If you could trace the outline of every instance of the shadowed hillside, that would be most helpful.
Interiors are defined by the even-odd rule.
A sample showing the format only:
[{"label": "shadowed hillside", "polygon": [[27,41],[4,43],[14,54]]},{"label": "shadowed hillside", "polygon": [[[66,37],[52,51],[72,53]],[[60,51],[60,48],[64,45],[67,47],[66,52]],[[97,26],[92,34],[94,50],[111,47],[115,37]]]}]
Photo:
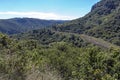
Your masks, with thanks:
[{"label": "shadowed hillside", "polygon": [[101,0],[101,1],[97,3],[92,7],[91,12],[90,12],[85,16],[83,17],[72,21],[56,27],[57,26],[54,26],[54,30],[56,30],[66,32],[72,32],[76,33],[85,34],[99,38],[101,38],[105,40],[120,46],[120,0]]}]

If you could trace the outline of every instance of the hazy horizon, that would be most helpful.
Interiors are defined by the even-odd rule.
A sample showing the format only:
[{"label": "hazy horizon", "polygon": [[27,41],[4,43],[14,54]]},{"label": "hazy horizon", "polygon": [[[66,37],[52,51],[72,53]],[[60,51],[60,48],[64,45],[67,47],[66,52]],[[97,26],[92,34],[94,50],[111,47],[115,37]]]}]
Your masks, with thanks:
[{"label": "hazy horizon", "polygon": [[80,0],[82,1],[76,0],[65,0],[67,1],[63,0],[43,0],[45,1],[39,0],[22,0],[18,1],[14,0],[9,1],[7,0],[3,0],[5,1],[1,1],[0,6],[1,7],[3,8],[0,11],[0,19],[5,19],[14,18],[18,17],[16,18],[34,18],[50,20],[70,20],[82,17],[90,11],[93,4],[97,3],[97,2],[101,0]]}]

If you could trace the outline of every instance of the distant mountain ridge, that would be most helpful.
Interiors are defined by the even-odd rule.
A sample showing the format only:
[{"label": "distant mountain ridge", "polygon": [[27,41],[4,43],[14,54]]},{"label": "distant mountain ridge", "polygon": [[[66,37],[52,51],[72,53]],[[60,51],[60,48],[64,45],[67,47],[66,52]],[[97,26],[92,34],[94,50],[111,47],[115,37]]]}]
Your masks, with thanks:
[{"label": "distant mountain ridge", "polygon": [[0,22],[0,32],[10,34],[14,34],[23,32],[35,29],[45,28],[44,27],[55,25],[57,24],[61,24],[67,21],[57,20],[44,20],[40,19],[28,18],[13,18],[11,19],[1,19]]}]

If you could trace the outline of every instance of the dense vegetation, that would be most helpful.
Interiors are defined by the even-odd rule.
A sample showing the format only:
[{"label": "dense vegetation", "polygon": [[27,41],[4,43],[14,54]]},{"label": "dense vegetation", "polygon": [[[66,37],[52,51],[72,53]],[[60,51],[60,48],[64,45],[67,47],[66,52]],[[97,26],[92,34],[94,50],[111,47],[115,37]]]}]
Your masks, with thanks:
[{"label": "dense vegetation", "polygon": [[31,80],[37,79],[35,80],[59,80],[57,79],[66,80],[81,80],[79,79],[88,80],[116,80],[114,79],[119,80],[120,78],[120,71],[119,73],[120,65],[120,51],[112,49],[106,50],[91,45],[83,47],[78,47],[74,45],[71,43],[62,41],[54,43],[47,45],[43,45],[38,42],[34,40],[20,40],[20,41],[12,39],[2,34],[0,34],[0,59],[0,78],[3,80],[30,80],[31,77]]},{"label": "dense vegetation", "polygon": [[[24,33],[16,34],[12,36],[8,36],[4,34],[0,33],[0,80],[120,80],[120,25],[120,14],[119,16],[120,10],[120,1],[118,0],[101,0],[101,1],[94,5],[92,8],[91,12],[86,15],[85,17],[78,19],[62,24],[58,24],[54,23],[55,22],[48,21],[46,25],[46,23],[46,21],[42,21],[41,20],[42,24],[37,20],[38,21],[31,19],[20,19],[16,18],[11,20],[2,20],[0,21],[0,25],[2,25],[6,26],[7,27],[2,27],[0,26],[0,30],[4,33],[4,29],[10,33],[8,34],[16,33],[20,32],[16,30],[24,30],[28,29],[29,30],[38,28],[41,24],[44,27],[48,26],[47,25],[52,25],[51,28],[46,28],[29,31],[30,32]],[[106,40],[115,44],[117,45],[114,45],[104,41],[105,40]],[[13,26],[9,29],[8,26]],[[15,27],[16,25],[17,29],[13,28],[13,27]],[[21,26],[26,28],[20,28]],[[53,26],[52,23],[56,24]],[[12,33],[10,32],[13,31]],[[98,38],[93,38],[96,37]],[[98,39],[101,38],[103,39]]]},{"label": "dense vegetation", "polygon": [[53,31],[49,29],[44,29],[46,28],[43,29],[30,31],[27,33],[19,34],[12,36],[16,39],[17,38],[19,40],[36,40],[41,44],[46,45],[51,44],[57,42],[61,42],[62,41],[71,43],[78,47],[83,47],[89,44],[90,43],[85,42],[80,36],[76,34],[77,35],[70,33],[59,32],[57,31],[58,32],[54,31]]},{"label": "dense vegetation", "polygon": [[44,20],[29,18],[14,18],[12,19],[4,19],[0,20],[0,32],[6,33],[9,34],[14,34],[24,32],[31,30],[38,29],[45,27],[54,25],[59,24],[61,24],[67,21],[58,20],[54,21],[56,20]]}]

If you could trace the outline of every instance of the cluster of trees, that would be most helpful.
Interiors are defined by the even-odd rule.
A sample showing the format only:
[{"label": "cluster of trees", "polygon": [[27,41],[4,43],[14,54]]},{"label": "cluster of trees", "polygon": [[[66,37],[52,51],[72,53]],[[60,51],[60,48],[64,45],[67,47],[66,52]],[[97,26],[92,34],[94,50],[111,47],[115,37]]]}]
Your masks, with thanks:
[{"label": "cluster of trees", "polygon": [[[32,77],[32,79],[38,79],[61,80],[108,80],[119,80],[120,78],[120,54],[120,50],[116,50],[112,49],[106,50],[100,48],[92,45],[90,45],[83,47],[78,47],[73,44],[74,43],[66,42],[62,41],[54,43],[54,42],[47,45],[40,44],[39,41],[30,39],[28,40],[18,40],[10,38],[8,36],[1,34],[0,35],[0,79],[5,80],[29,80],[29,77]],[[49,76],[48,72],[49,73],[54,74],[54,75],[57,74],[56,76]],[[29,76],[32,75],[37,75],[36,77],[34,76]]]},{"label": "cluster of trees", "polygon": [[87,45],[90,44],[86,42],[82,39],[81,38],[78,33],[78,35],[76,34],[75,36],[74,33],[69,33],[63,32],[55,31],[48,29],[44,28],[44,29],[30,31],[27,33],[19,34],[12,37],[16,38],[20,40],[25,40],[23,39],[28,40],[36,40],[41,44],[46,45],[56,42],[61,42],[62,41],[71,43],[76,46],[78,47],[82,47]]}]

